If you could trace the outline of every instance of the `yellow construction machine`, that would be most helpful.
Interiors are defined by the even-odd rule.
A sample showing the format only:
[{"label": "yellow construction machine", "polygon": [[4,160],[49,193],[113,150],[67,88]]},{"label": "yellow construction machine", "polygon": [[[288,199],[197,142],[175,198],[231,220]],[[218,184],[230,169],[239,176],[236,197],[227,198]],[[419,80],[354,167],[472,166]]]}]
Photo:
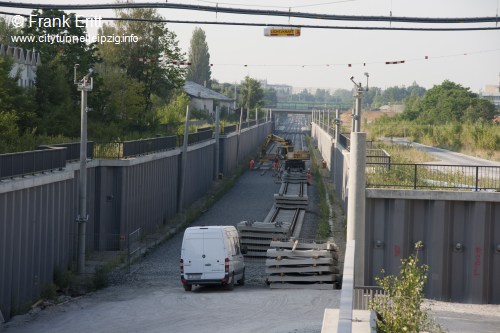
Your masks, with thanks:
[{"label": "yellow construction machine", "polygon": [[[309,151],[298,150],[294,150],[291,140],[283,138],[274,134],[269,134],[266,138],[261,148],[262,153],[261,160],[273,160],[277,158],[281,161],[285,161],[285,169],[296,169],[305,170],[305,160],[310,160],[310,155]],[[271,142],[275,142],[279,145],[276,149],[276,154],[268,154],[267,150]]]}]

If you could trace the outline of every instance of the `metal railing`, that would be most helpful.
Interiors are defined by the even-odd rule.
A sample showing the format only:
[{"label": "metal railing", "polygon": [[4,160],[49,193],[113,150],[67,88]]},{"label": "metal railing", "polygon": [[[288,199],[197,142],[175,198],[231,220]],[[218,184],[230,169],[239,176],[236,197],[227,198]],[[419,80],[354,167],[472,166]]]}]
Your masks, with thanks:
[{"label": "metal railing", "polygon": [[177,141],[175,136],[164,136],[166,137],[161,137],[149,139],[128,141],[123,141],[123,157],[131,157],[139,155],[148,154],[154,152],[165,150],[173,149],[176,147]]},{"label": "metal railing", "polygon": [[370,302],[376,297],[385,295],[383,288],[376,286],[355,286],[353,292],[353,309],[360,310],[370,310]]},{"label": "metal railing", "polygon": [[384,163],[388,165],[388,168],[390,168],[391,158],[390,154],[386,151],[382,149],[366,149],[366,163]]},{"label": "metal railing", "polygon": [[62,170],[66,165],[66,147],[50,147],[49,149],[45,149],[15,153],[4,154],[0,155],[0,179],[4,179],[56,170]]},{"label": "metal railing", "polygon": [[234,132],[238,131],[237,130],[237,125],[228,125],[230,126],[226,126],[222,127],[222,129],[221,133],[224,134],[228,134]]},{"label": "metal railing", "polygon": [[[213,131],[214,130],[210,129],[208,130],[204,130],[200,132],[190,133],[188,135],[188,145],[212,139],[213,135]],[[183,146],[183,140],[184,140],[183,136],[178,136],[179,146]]]},{"label": "metal railing", "polygon": [[442,189],[451,190],[449,189],[480,191],[500,191],[500,166],[478,166],[456,165],[430,164],[410,164],[394,163],[390,164],[384,163],[367,163],[366,167],[366,181],[367,187],[376,188],[399,188],[422,189],[430,189],[435,190]]},{"label": "metal railing", "polygon": [[[339,136],[339,142],[346,150],[350,151],[350,134],[348,133],[341,133]],[[366,144],[367,149],[373,149],[374,145],[374,143],[372,140],[368,140],[367,139]]]},{"label": "metal railing", "polygon": [[96,143],[93,150],[94,152],[93,158],[98,159],[119,159],[137,156],[140,155],[148,154],[159,151],[173,149],[177,146],[177,136],[166,136],[156,138],[118,142],[108,142]]},{"label": "metal railing", "polygon": [[[42,145],[38,146],[37,150],[50,149],[53,147],[60,147],[58,148],[65,147],[66,149],[66,160],[67,162],[71,162],[76,161],[80,159],[80,142],[77,142],[73,143],[66,143],[58,144]],[[88,141],[87,144],[87,158],[92,158],[93,156],[93,152],[94,142],[92,141]]]}]

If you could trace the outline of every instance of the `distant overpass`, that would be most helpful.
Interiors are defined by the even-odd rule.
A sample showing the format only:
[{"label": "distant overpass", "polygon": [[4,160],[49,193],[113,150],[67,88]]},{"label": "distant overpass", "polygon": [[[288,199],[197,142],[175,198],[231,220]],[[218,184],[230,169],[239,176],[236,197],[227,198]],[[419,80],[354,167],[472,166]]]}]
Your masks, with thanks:
[{"label": "distant overpass", "polygon": [[272,113],[282,113],[301,114],[310,115],[312,112],[312,110],[308,109],[301,109],[283,108],[269,108],[269,111],[270,109]]}]

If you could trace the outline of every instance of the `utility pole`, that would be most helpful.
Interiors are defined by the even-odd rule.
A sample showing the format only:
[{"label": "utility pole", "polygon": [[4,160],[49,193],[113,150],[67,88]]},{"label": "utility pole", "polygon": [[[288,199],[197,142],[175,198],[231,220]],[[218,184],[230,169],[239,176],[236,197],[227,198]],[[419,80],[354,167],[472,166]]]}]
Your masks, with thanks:
[{"label": "utility pole", "polygon": [[364,75],[366,76],[367,80],[367,84],[365,90],[362,86],[361,81],[358,85],[354,80],[354,76],[350,78],[353,83],[354,83],[355,87],[355,103],[352,118],[353,116],[353,121],[352,132],[360,132],[361,112],[362,112],[361,108],[362,108],[362,93],[368,91],[368,84],[369,74],[365,72]]},{"label": "utility pole", "polygon": [[185,179],[187,163],[187,156],[189,132],[189,126],[190,110],[189,105],[186,108],[186,113],[184,133],[183,140],[183,146],[181,164],[181,174],[179,190],[178,205],[177,212],[182,212],[183,208],[183,199],[184,195]]},{"label": "utility pole", "polygon": [[239,163],[239,157],[240,143],[241,129],[242,123],[243,111],[243,107],[241,107],[240,116],[239,124],[238,129],[237,146],[237,163]]},{"label": "utility pole", "polygon": [[220,107],[216,105],[216,113],[215,134],[214,136],[215,140],[215,167],[214,165],[215,171],[215,180],[217,181],[219,178],[219,154],[220,148],[219,144],[220,128]]},{"label": "utility pole", "polygon": [[364,286],[365,240],[365,213],[366,191],[366,177],[365,173],[366,165],[366,133],[360,133],[361,107],[362,93],[368,90],[368,73],[364,73],[367,78],[367,85],[365,90],[360,83],[356,84],[352,76],[351,81],[355,84],[356,90],[356,104],[355,112],[353,116],[353,130],[350,137],[351,146],[350,151],[350,158],[348,188],[347,234],[347,240],[356,240],[356,245],[354,271],[354,282],[355,286]]},{"label": "utility pole", "polygon": [[86,222],[88,221],[87,204],[87,122],[87,113],[89,110],[87,106],[87,92],[93,90],[93,78],[91,77],[93,73],[93,69],[89,69],[89,73],[83,77],[79,82],[77,79],[77,70],[79,65],[75,63],[74,70],[74,84],[77,85],[77,90],[81,92],[81,126],[80,149],[80,161],[79,184],[79,201],[78,214],[76,221],[78,224],[78,242],[77,265],[78,274],[83,274],[85,270],[86,237]]}]

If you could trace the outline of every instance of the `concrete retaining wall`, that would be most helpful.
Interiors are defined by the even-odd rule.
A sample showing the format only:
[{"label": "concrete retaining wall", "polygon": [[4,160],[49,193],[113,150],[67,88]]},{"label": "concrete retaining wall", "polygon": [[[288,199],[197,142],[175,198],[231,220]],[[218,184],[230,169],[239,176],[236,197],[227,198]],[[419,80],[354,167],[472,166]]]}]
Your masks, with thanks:
[{"label": "concrete retaining wall", "polygon": [[[15,314],[26,309],[39,298],[41,290],[52,282],[55,268],[66,270],[76,258],[77,244],[77,217],[79,164],[71,163],[62,171],[0,181],[0,310],[6,320]],[[145,235],[164,225],[177,213],[181,154],[180,148],[168,151],[122,160],[93,160],[88,163],[87,205],[89,214],[87,226],[87,252],[125,249],[127,235],[139,227]],[[184,208],[204,195],[214,181],[215,139],[188,146],[188,156],[184,197]],[[269,122],[243,130],[240,139],[240,161],[256,150],[273,127]],[[221,138],[220,165],[223,173],[229,173],[237,167],[235,150],[238,137],[237,133]]]}]

